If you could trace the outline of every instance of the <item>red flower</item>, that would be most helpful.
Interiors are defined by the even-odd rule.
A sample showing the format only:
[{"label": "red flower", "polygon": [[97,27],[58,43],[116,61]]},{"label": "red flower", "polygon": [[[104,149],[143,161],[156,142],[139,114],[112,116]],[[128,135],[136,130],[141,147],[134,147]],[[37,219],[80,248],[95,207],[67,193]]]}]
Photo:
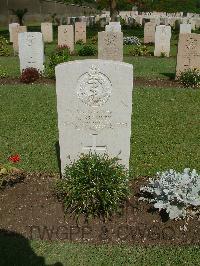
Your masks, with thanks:
[{"label": "red flower", "polygon": [[8,159],[10,162],[15,163],[19,162],[20,161],[20,157],[19,154],[14,154],[16,155],[11,155]]}]

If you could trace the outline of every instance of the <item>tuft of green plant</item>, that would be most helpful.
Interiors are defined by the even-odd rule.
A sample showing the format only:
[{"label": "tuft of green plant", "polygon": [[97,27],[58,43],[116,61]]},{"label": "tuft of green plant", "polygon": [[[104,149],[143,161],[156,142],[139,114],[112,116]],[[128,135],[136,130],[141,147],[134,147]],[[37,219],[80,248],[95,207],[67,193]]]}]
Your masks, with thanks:
[{"label": "tuft of green plant", "polygon": [[77,40],[76,44],[79,45],[84,45],[84,43],[82,39],[78,40]]},{"label": "tuft of green plant", "polygon": [[95,44],[93,45],[97,44],[98,40],[98,36],[96,35],[94,36],[93,36],[90,38],[89,38],[88,42],[91,44]]},{"label": "tuft of green plant", "polygon": [[180,73],[179,80],[183,85],[185,87],[192,87],[192,88],[196,87],[200,87],[200,70],[196,69],[190,69],[186,70]]},{"label": "tuft of green plant", "polygon": [[7,69],[3,68],[0,64],[0,77],[1,79],[6,78],[9,76],[8,73]]},{"label": "tuft of green plant", "polygon": [[97,50],[96,47],[95,47],[92,45],[85,45],[83,46],[82,46],[78,52],[78,55],[81,56],[93,56],[97,54]]},{"label": "tuft of green plant", "polygon": [[136,56],[146,56],[151,54],[147,46],[143,45],[139,45],[131,49],[129,53],[131,54],[129,55]]},{"label": "tuft of green plant", "polygon": [[10,56],[9,43],[3,36],[0,36],[0,56]]},{"label": "tuft of green plant", "polygon": [[119,163],[119,159],[115,157],[111,158],[105,154],[101,155],[89,153],[90,154],[82,154],[78,160],[65,167],[65,177],[57,181],[55,185],[55,191],[58,198],[63,202],[65,210],[75,214],[77,217],[82,214],[88,219],[90,217],[101,217],[104,219],[109,217],[114,213],[118,212],[127,198],[130,194],[129,183],[129,173],[123,165]]},{"label": "tuft of green plant", "polygon": [[196,212],[191,212],[191,208],[195,208],[200,207],[200,175],[198,175],[195,169],[191,172],[189,168],[185,168],[182,174],[171,169],[171,170],[161,173],[157,173],[157,178],[153,179],[149,178],[149,184],[139,189],[144,193],[144,197],[141,197],[140,200],[145,200],[149,202],[154,203],[154,207],[160,211],[165,210],[168,214],[170,219],[176,219],[185,218],[187,214],[195,213]]},{"label": "tuft of green plant", "polygon": [[0,164],[0,189],[4,188],[5,186],[10,185],[10,186],[14,184],[22,181],[25,177],[25,176],[22,170],[19,169],[10,165],[11,164]]},{"label": "tuft of green plant", "polygon": [[165,52],[161,52],[160,58],[161,57],[162,58],[166,57],[166,56]]},{"label": "tuft of green plant", "polygon": [[55,67],[59,64],[69,61],[70,53],[70,51],[68,47],[64,46],[58,46],[51,54],[47,63],[45,66],[45,76],[49,77],[50,78],[55,78]]}]

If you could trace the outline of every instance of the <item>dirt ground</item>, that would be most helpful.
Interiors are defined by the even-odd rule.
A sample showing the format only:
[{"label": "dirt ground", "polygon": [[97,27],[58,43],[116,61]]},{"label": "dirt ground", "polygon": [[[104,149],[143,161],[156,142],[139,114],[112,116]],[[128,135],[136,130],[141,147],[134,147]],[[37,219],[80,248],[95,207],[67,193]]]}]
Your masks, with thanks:
[{"label": "dirt ground", "polygon": [[0,191],[0,229],[2,229],[18,233],[29,239],[54,240],[94,243],[110,243],[114,244],[121,243],[145,245],[183,245],[200,244],[200,221],[198,217],[188,220],[170,221],[166,215],[162,215],[148,204],[144,202],[138,201],[140,186],[146,184],[147,178],[140,177],[132,182],[132,197],[130,202],[125,203],[124,208],[121,215],[115,215],[108,221],[104,222],[99,219],[92,219],[87,223],[83,217],[77,220],[69,214],[64,213],[62,205],[55,196],[52,189],[54,180],[60,176],[43,173],[29,173],[23,181],[12,186],[8,186]]}]

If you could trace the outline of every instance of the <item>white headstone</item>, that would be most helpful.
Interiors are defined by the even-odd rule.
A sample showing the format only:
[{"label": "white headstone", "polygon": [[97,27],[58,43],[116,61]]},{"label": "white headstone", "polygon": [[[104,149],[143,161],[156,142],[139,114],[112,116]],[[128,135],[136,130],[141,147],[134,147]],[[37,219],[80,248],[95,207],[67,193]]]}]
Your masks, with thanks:
[{"label": "white headstone", "polygon": [[9,30],[10,42],[13,42],[13,28],[21,26],[18,24],[20,23],[12,23],[10,24],[9,25]]},{"label": "white headstone", "polygon": [[41,23],[41,31],[43,35],[43,38],[44,42],[51,43],[49,42],[53,42],[53,28],[52,23],[48,22],[45,22]]},{"label": "white headstone", "polygon": [[61,64],[56,67],[56,82],[57,104],[58,120],[61,168],[63,173],[65,165],[78,158],[81,153],[95,152],[103,154],[106,153],[112,156],[118,156],[127,167],[129,166],[131,126],[132,102],[133,76],[133,66],[125,63],[103,60],[89,59],[91,60],[75,61]]},{"label": "white headstone", "polygon": [[13,47],[14,53],[18,53],[19,49],[19,43],[18,36],[19,38],[19,33],[26,32],[27,32],[27,27],[25,26],[18,26],[13,28],[12,29],[12,35]]},{"label": "white headstone", "polygon": [[43,42],[42,33],[38,32],[27,32],[23,33],[19,33],[19,51],[20,67],[21,73],[23,69],[30,68],[30,67],[38,69],[41,73],[44,69],[44,64],[43,66],[44,60],[44,46]]},{"label": "white headstone", "polygon": [[155,40],[155,45],[154,56],[161,56],[162,54],[166,56],[167,57],[169,57],[170,53],[170,49],[171,31],[171,26],[170,26],[161,25],[156,27]]},{"label": "white headstone", "polygon": [[120,22],[110,22],[108,26],[107,24],[105,27],[105,31],[110,32],[110,31],[113,32],[121,32],[121,26]]},{"label": "white headstone", "polygon": [[70,51],[74,51],[74,29],[73,25],[62,25],[58,26],[58,44],[59,46],[66,45],[69,47]]},{"label": "white headstone", "polygon": [[155,41],[155,33],[156,23],[148,22],[146,24],[145,22],[144,31],[144,43],[154,43]]},{"label": "white headstone", "polygon": [[121,32],[99,32],[98,35],[98,57],[99,59],[108,60],[112,60],[123,61],[123,33]]},{"label": "white headstone", "polygon": [[75,25],[75,43],[80,40],[82,40],[85,44],[86,42],[86,23],[84,22],[76,22]]},{"label": "white headstone", "polygon": [[196,69],[200,70],[200,34],[196,34],[192,33],[190,34],[180,34],[179,37],[178,49],[177,58],[176,75],[177,79],[180,75],[182,71],[183,73],[185,70],[192,69],[196,68]]},{"label": "white headstone", "polygon": [[187,33],[191,33],[191,24],[180,24],[180,34]]}]

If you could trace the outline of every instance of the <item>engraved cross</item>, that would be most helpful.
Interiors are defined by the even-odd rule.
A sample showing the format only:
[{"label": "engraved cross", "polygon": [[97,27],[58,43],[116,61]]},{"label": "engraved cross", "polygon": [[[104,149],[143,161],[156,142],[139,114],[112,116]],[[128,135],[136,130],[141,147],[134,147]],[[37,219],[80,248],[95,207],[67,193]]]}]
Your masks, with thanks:
[{"label": "engraved cross", "polygon": [[105,146],[97,146],[97,134],[93,134],[91,135],[92,137],[92,146],[87,146],[83,147],[83,151],[91,151],[92,153],[97,152],[103,152],[105,153],[107,149],[107,147]]}]

